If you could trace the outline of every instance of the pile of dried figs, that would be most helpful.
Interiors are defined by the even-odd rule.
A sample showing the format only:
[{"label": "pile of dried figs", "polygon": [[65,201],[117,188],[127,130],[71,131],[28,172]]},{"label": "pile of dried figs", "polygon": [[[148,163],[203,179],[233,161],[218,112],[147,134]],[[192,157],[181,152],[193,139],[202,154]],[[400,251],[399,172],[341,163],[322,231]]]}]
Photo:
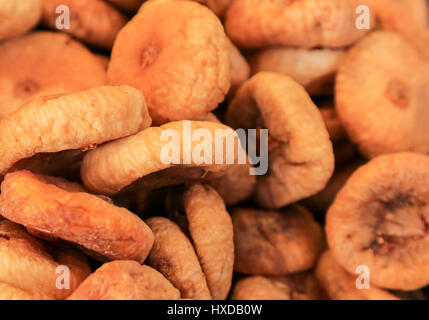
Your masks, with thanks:
[{"label": "pile of dried figs", "polygon": [[0,0],[0,299],[92,300],[213,299],[257,300],[350,299],[429,299],[429,3],[421,0]]}]

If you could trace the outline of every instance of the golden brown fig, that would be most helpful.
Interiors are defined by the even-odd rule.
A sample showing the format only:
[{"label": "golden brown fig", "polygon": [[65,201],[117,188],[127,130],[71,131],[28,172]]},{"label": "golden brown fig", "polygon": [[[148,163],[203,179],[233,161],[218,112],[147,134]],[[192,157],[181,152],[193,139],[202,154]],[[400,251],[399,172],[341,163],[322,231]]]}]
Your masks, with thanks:
[{"label": "golden brown fig", "polygon": [[377,287],[371,283],[369,289],[364,288],[360,289],[357,288],[357,281],[359,276],[358,272],[354,275],[348,273],[339,266],[335,261],[330,251],[325,251],[321,256],[316,267],[315,272],[317,278],[331,299],[336,300],[398,300],[399,298],[385,290]]},{"label": "golden brown fig", "polygon": [[371,284],[385,288],[404,290],[413,290],[429,284],[429,235],[428,231],[429,217],[429,184],[429,156],[413,153],[399,153],[395,154],[379,156],[357,170],[348,180],[336,197],[335,201],[329,209],[326,220],[326,230],[329,247],[337,263],[350,273],[354,273],[357,267],[361,265],[367,266],[370,271]]},{"label": "golden brown fig", "polygon": [[426,0],[416,0],[412,1],[402,0],[369,0],[383,29],[399,33],[400,35],[416,48],[425,57],[429,60],[429,22],[428,18],[429,6]]},{"label": "golden brown fig", "polygon": [[[149,264],[166,276],[181,292],[182,298],[197,299],[226,299],[231,285],[234,259],[233,230],[231,219],[220,196],[211,187],[200,184],[195,184],[188,187],[180,200],[183,206],[184,216],[180,216],[181,212],[172,212],[183,226],[184,232],[173,222],[166,218],[154,217],[147,220],[148,225],[152,228],[155,236],[154,247],[149,256]],[[190,241],[185,234],[189,234]]]},{"label": "golden brown fig", "polygon": [[373,157],[381,154],[405,151],[412,151],[424,153],[429,153],[429,131],[426,126],[429,121],[429,111],[427,107],[429,99],[429,63],[421,58],[417,51],[397,34],[383,31],[379,31],[368,36],[350,50],[344,59],[337,76],[336,87],[336,107],[339,116],[352,141],[358,145],[362,153],[368,157]]},{"label": "golden brown fig", "polygon": [[41,17],[42,9],[42,5],[41,0],[0,0],[0,41],[17,36],[26,32],[36,26]]},{"label": "golden brown fig", "polygon": [[86,279],[74,292],[67,300],[175,300],[180,299],[180,293],[174,286],[157,271],[149,267],[133,261],[122,260],[105,263]]},{"label": "golden brown fig", "polygon": [[267,128],[269,133],[268,144],[268,157],[269,165],[267,174],[258,176],[258,181],[256,189],[256,199],[260,205],[270,208],[278,208],[297,201],[312,195],[323,189],[334,169],[334,157],[329,136],[320,113],[302,86],[287,76],[271,73],[259,73],[247,81],[239,90],[229,105],[227,112],[227,123],[234,128],[254,129]]},{"label": "golden brown fig", "polygon": [[249,62],[253,74],[260,72],[275,72],[289,76],[305,87],[308,92],[313,95],[319,95],[333,92],[333,85],[336,73],[340,65],[345,52],[343,49],[331,49],[327,48],[319,49],[291,48],[281,47],[265,49],[257,52],[250,57]]},{"label": "golden brown fig", "polygon": [[[144,189],[149,190],[190,181],[213,178],[225,173],[225,171],[235,163],[238,163],[239,152],[234,152],[231,165],[227,163],[226,152],[219,158],[218,165],[216,159],[219,145],[214,142],[217,131],[222,131],[233,136],[233,150],[238,150],[239,142],[237,135],[232,129],[222,124],[208,121],[185,121],[168,122],[160,127],[151,127],[144,130],[135,135],[107,143],[87,153],[84,158],[81,169],[81,176],[85,186],[92,191],[101,194],[114,194],[120,191],[125,192]],[[203,151],[203,158],[208,157],[201,162],[195,156],[195,151],[202,142],[194,140],[190,141],[192,136],[201,129],[208,133],[212,142],[207,152]],[[167,159],[173,152],[179,152],[178,159]],[[175,138],[162,139],[169,133],[174,133]],[[226,138],[222,138],[223,145],[226,146]]]},{"label": "golden brown fig", "polygon": [[65,34],[51,32],[39,31],[0,43],[0,119],[14,112],[22,105],[30,100],[40,96],[60,94],[82,90],[107,84],[107,75],[104,67],[97,63],[98,58],[82,45]]},{"label": "golden brown fig", "polygon": [[[70,295],[74,290],[90,273],[90,269],[86,258],[80,253],[72,248],[61,252],[49,252],[45,246],[39,241],[27,233],[22,227],[4,219],[0,224],[0,298],[9,300],[12,299],[63,299]],[[61,266],[66,266],[69,270],[69,289],[65,288],[59,288],[57,285],[58,277],[62,274],[57,272]]]},{"label": "golden brown fig", "polygon": [[197,3],[190,1],[169,1],[148,1],[143,4],[139,12],[119,33],[114,45],[108,70],[108,78],[111,84],[129,84],[141,90],[146,97],[151,116],[157,125],[176,120],[195,119],[213,109],[223,100],[230,87],[228,40],[219,19],[207,8]]},{"label": "golden brown fig", "polygon": [[111,49],[117,34],[126,23],[127,19],[115,8],[102,0],[42,0],[43,5],[42,20],[44,24],[54,30],[58,30],[58,19],[61,13],[57,13],[57,8],[62,8],[59,6],[66,6],[69,8],[70,20],[69,28],[64,28],[59,30],[69,34],[89,44],[107,49]]},{"label": "golden brown fig", "polygon": [[277,45],[307,47],[342,47],[350,45],[369,32],[365,29],[358,29],[355,24],[357,19],[356,8],[368,1],[356,0],[304,0],[284,1],[262,0],[237,0],[232,3],[227,11],[225,25],[228,34],[234,43],[242,47],[248,47],[252,48]]},{"label": "golden brown fig", "polygon": [[315,222],[311,214],[301,206],[294,205],[284,209],[280,212],[253,210],[255,209],[236,209],[232,215],[234,230],[235,258],[234,270],[241,273],[257,275],[282,275],[300,272],[310,269],[315,263],[324,244],[321,227]]},{"label": "golden brown fig", "polygon": [[241,279],[237,282],[232,293],[231,299],[234,300],[319,300],[327,298],[318,282],[310,272],[290,275],[273,277],[253,276]]},{"label": "golden brown fig", "polygon": [[153,244],[153,235],[148,226],[139,218],[124,208],[117,207],[97,196],[82,192],[82,188],[63,179],[32,174],[28,171],[19,171],[7,174],[1,186],[1,214],[8,219],[25,226],[28,230],[51,240],[61,239],[75,243],[87,250],[93,257],[101,261],[126,259],[133,260],[143,263]]},{"label": "golden brown fig", "polygon": [[149,126],[151,122],[143,96],[137,89],[127,86],[102,86],[83,91],[62,95],[39,97],[22,106],[19,110],[5,118],[0,123],[0,173],[5,173],[17,162],[22,159],[31,157],[39,153],[50,153],[78,149],[87,149],[103,142],[133,134]]}]

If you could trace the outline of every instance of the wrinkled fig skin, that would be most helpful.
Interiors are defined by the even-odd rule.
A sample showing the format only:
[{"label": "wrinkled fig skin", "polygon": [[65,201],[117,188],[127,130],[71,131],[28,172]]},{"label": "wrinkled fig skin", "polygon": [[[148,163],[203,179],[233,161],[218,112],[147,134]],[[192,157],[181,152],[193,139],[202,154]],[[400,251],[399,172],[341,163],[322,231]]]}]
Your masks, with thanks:
[{"label": "wrinkled fig skin", "polygon": [[160,217],[152,217],[146,221],[149,226],[153,231],[155,240],[153,248],[150,253],[148,259],[148,264],[164,275],[174,286],[180,290],[181,297],[187,299],[211,299],[211,295],[208,288],[206,279],[195,251],[190,241],[177,225],[172,221],[166,218]]},{"label": "wrinkled fig skin", "polygon": [[[57,253],[48,251],[41,241],[38,240],[26,232],[24,228],[7,220],[0,220],[0,299],[16,299],[34,300],[43,299],[63,299],[70,295],[74,290],[90,273],[90,269],[86,258],[79,252],[73,249],[67,249]],[[56,270],[59,265],[66,265],[70,271],[70,289],[59,290],[56,286],[56,281],[58,277]]]},{"label": "wrinkled fig skin", "polygon": [[226,299],[231,286],[234,260],[234,252],[233,227],[230,215],[226,210],[224,202],[217,192],[212,188],[206,185],[198,184],[194,184],[188,188],[184,194],[183,199],[186,216],[188,220],[189,232],[203,270],[205,274],[212,297],[216,300]]},{"label": "wrinkled fig skin", "polygon": [[377,157],[354,172],[345,185],[337,195],[334,202],[328,211],[325,228],[330,249],[334,258],[338,264],[350,273],[354,273],[357,266],[366,265],[371,271],[371,284],[385,288],[403,290],[413,290],[429,284],[429,234],[428,230],[429,218],[429,156],[415,153],[398,153]]},{"label": "wrinkled fig skin", "polygon": [[279,208],[315,194],[324,188],[334,170],[334,156],[331,141],[320,113],[303,87],[287,76],[266,72],[257,74],[251,78],[241,87],[228,107],[226,121],[234,128],[267,128],[269,133],[268,156],[269,166],[267,174],[259,176],[255,194],[257,201],[261,206],[269,208]]},{"label": "wrinkled fig skin", "polygon": [[[183,135],[185,124],[189,124],[191,128],[190,135],[199,129],[207,129],[214,139],[216,130],[228,130],[235,136],[234,143],[234,150],[238,150],[239,141],[235,132],[229,127],[220,123],[204,121],[174,121],[159,127],[150,127],[134,135],[105,144],[87,152],[83,160],[81,168],[81,178],[88,189],[98,194],[115,194],[128,186],[136,190],[140,188],[152,189],[170,185],[180,184],[190,180],[200,180],[206,178],[213,178],[224,173],[233,164],[227,164],[225,151],[223,155],[222,164],[216,164],[215,151],[216,144],[212,143],[212,155],[211,164],[201,163],[196,163],[192,153],[195,147],[202,142],[193,140],[189,146],[185,148],[184,141],[187,137]],[[160,140],[164,130],[173,130],[180,134],[180,140],[174,146],[175,150],[180,150],[180,156],[179,163],[183,163],[186,158],[191,160],[190,165],[176,165],[165,161],[162,157],[163,152],[173,142]],[[233,163],[238,163],[238,153],[234,152]]]},{"label": "wrinkled fig skin", "polygon": [[350,274],[339,266],[334,259],[330,251],[325,251],[321,256],[315,269],[315,274],[324,289],[331,299],[336,300],[398,300],[399,298],[385,290],[377,287],[371,283],[369,289],[357,289],[356,285],[359,274],[355,273]]},{"label": "wrinkled fig skin", "polygon": [[151,117],[156,125],[160,125],[173,121],[188,119],[195,119],[216,108],[219,103],[223,101],[230,87],[230,69],[228,43],[222,24],[215,14],[206,7],[192,1],[146,1],[139,11],[125,27],[119,32],[114,44],[108,69],[108,79],[110,84],[127,84],[135,87],[142,91],[147,101]]},{"label": "wrinkled fig skin", "polygon": [[344,59],[337,76],[335,92],[336,96],[336,109],[342,123],[350,138],[359,148],[362,154],[369,158],[384,154],[409,151],[424,153],[429,153],[429,131],[426,126],[429,121],[429,112],[427,106],[427,102],[429,98],[429,62],[423,59],[414,48],[397,34],[384,31],[376,31],[351,48]]},{"label": "wrinkled fig skin", "polygon": [[368,1],[356,0],[305,0],[283,1],[261,0],[239,0],[233,2],[226,13],[225,26],[228,35],[239,47],[252,48],[257,48],[277,45],[309,48],[316,47],[345,47],[355,42],[367,34],[370,30],[360,30],[355,26],[356,16],[356,8],[362,4],[367,4]]},{"label": "wrinkled fig skin", "polygon": [[285,275],[304,271],[313,267],[324,245],[324,241],[321,227],[314,220],[310,213],[301,206],[294,205],[284,209],[280,212],[264,211],[249,209],[236,209],[232,215],[234,230],[235,258],[234,270],[241,273],[257,275]]},{"label": "wrinkled fig skin", "polygon": [[176,300],[180,299],[180,293],[172,284],[157,271],[147,266],[131,261],[122,260],[110,262],[103,265],[87,278],[74,292],[67,300]]},{"label": "wrinkled fig skin", "polygon": [[17,171],[6,175],[1,187],[1,214],[8,219],[24,226],[29,230],[33,230],[38,236],[43,235],[52,240],[60,239],[75,243],[84,248],[95,258],[102,261],[109,260],[121,260],[126,259],[135,260],[143,264],[153,244],[153,234],[147,225],[138,217],[126,209],[115,206],[97,196],[84,192],[75,184],[70,183],[63,179],[36,175],[28,171]]},{"label": "wrinkled fig skin", "polygon": [[181,201],[183,207],[176,210],[184,210],[184,216],[180,216],[181,212],[172,212],[182,229],[175,223],[167,218],[159,217],[148,218],[147,222],[154,233],[155,239],[154,246],[149,255],[148,263],[158,270],[180,290],[182,298],[191,299],[212,299],[219,300],[226,299],[231,286],[234,258],[233,228],[231,218],[226,210],[222,199],[213,188],[202,184],[193,184],[186,188]]},{"label": "wrinkled fig skin", "polygon": [[5,173],[17,162],[22,159],[31,157],[38,153],[56,152],[73,149],[84,149],[104,142],[133,134],[151,125],[151,119],[148,113],[143,95],[137,89],[127,86],[103,86],[69,94],[39,97],[20,107],[19,110],[0,121],[0,173]]},{"label": "wrinkled fig skin", "polygon": [[249,63],[253,74],[260,72],[275,72],[289,76],[305,87],[309,94],[314,95],[319,95],[328,94],[332,91],[336,73],[341,63],[343,57],[345,53],[345,49],[328,49],[330,48],[318,49],[290,48],[286,47],[277,47],[258,51],[249,58]]},{"label": "wrinkled fig skin", "polygon": [[252,276],[241,279],[237,282],[233,290],[231,297],[232,300],[318,300],[327,299],[326,295],[318,282],[311,273],[300,273],[291,275],[272,277],[256,276]]}]

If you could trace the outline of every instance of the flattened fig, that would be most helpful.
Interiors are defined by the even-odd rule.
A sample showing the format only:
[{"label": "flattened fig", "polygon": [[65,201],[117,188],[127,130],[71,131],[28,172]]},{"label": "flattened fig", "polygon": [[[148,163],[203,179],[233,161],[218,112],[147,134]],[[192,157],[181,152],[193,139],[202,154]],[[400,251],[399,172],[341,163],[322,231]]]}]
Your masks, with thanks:
[{"label": "flattened fig", "polygon": [[153,244],[153,234],[147,225],[136,216],[124,208],[117,207],[97,196],[80,191],[76,184],[69,183],[63,179],[32,174],[28,171],[17,171],[6,175],[1,187],[1,214],[10,220],[23,225],[30,231],[34,230],[39,235],[43,235],[50,240],[61,239],[74,243],[84,248],[95,258],[102,261],[128,259],[143,263]]},{"label": "flattened fig", "polygon": [[429,284],[429,206],[428,202],[429,196],[429,156],[413,153],[398,153],[377,157],[355,171],[338,194],[328,212],[326,220],[326,233],[330,249],[335,260],[346,270],[350,273],[354,272],[357,266],[365,265],[370,269],[371,283],[384,288],[403,290],[413,290]]},{"label": "flattened fig", "polygon": [[268,156],[269,165],[267,174],[259,176],[256,189],[256,198],[259,204],[268,208],[278,208],[310,196],[323,189],[333,172],[334,168],[334,159],[332,144],[320,113],[302,86],[287,76],[271,73],[259,73],[247,81],[239,90],[229,105],[226,118],[228,123],[234,128],[254,129],[267,128],[269,133]]},{"label": "flattened fig", "polygon": [[233,42],[242,47],[253,48],[276,45],[306,47],[345,47],[362,38],[369,31],[356,28],[355,22],[357,18],[356,8],[368,1],[356,0],[295,0],[291,1],[255,0],[239,0],[233,2],[227,10],[225,24],[226,30]]},{"label": "flattened fig", "polygon": [[429,96],[429,63],[420,57],[417,51],[397,34],[383,31],[378,31],[368,36],[352,48],[345,57],[338,73],[336,83],[336,108],[339,116],[351,140],[357,144],[363,154],[370,158],[382,154],[406,151],[429,153],[429,131],[426,126],[429,121],[429,110],[428,106]]},{"label": "flattened fig", "polygon": [[325,299],[326,297],[318,282],[310,272],[290,275],[273,277],[253,276],[241,279],[237,282],[231,296],[232,300],[318,300]]},{"label": "flattened fig", "polygon": [[107,84],[107,74],[104,68],[98,62],[98,58],[82,45],[65,34],[42,31],[38,31],[9,40],[0,44],[0,119],[14,112],[22,105],[30,100],[40,96],[60,94],[82,90]]},{"label": "flattened fig", "polygon": [[184,206],[189,228],[189,232],[207,281],[213,299],[217,300],[226,299],[231,286],[234,258],[233,228],[230,215],[226,210],[224,202],[214,189],[206,185],[200,184],[194,184],[185,191],[183,198]]},{"label": "flattened fig", "polygon": [[207,285],[206,279],[195,251],[190,241],[177,225],[172,221],[166,218],[160,217],[152,217],[146,221],[154,234],[154,245],[148,257],[148,264],[163,274],[179,290],[183,299],[211,299],[211,295]]},{"label": "flattened fig", "polygon": [[41,17],[42,9],[42,5],[41,0],[2,0],[0,3],[0,41],[17,36],[26,32],[36,26]]},{"label": "flattened fig", "polygon": [[211,187],[201,184],[193,184],[185,188],[184,194],[170,193],[167,199],[167,211],[177,222],[181,227],[181,229],[173,222],[166,218],[156,217],[147,220],[155,235],[155,242],[154,247],[149,256],[149,264],[165,275],[181,292],[182,298],[199,299],[213,299],[217,300],[226,299],[231,286],[234,258],[233,229],[231,219],[220,196]]},{"label": "flattened fig", "polygon": [[111,49],[116,36],[122,27],[126,24],[127,20],[119,11],[109,4],[101,0],[42,0],[43,5],[42,16],[42,20],[44,24],[54,30],[57,30],[57,21],[59,16],[57,9],[60,5],[64,5],[69,8],[70,16],[70,26],[61,30],[87,43],[107,49]]},{"label": "flattened fig", "polygon": [[260,72],[275,72],[289,76],[305,87],[308,92],[312,95],[320,95],[329,93],[333,91],[335,76],[345,52],[343,49],[331,49],[327,48],[319,49],[277,47],[273,48],[264,49],[255,53],[250,57],[249,62],[253,74]]},{"label": "flattened fig", "polygon": [[[216,164],[216,143],[212,143],[211,161],[196,162],[196,158],[192,154],[201,141],[189,141],[193,134],[198,130],[202,129],[207,130],[214,142],[217,130],[227,130],[234,138],[234,150],[241,150],[238,137],[232,129],[222,124],[208,121],[177,121],[168,123],[159,127],[150,127],[134,135],[108,143],[86,153],[81,168],[81,177],[86,187],[98,194],[114,194],[120,191],[125,192],[144,189],[151,190],[165,186],[179,184],[189,181],[196,181],[214,178],[223,174],[234,164],[227,164],[225,151],[222,156],[220,164]],[[170,147],[181,153],[177,162],[165,161],[163,150],[169,150]],[[162,139],[163,133],[174,132],[178,134],[177,139]],[[239,152],[234,152],[233,163],[238,163]],[[224,146],[227,139],[223,138]],[[184,133],[189,129],[189,135]]]},{"label": "flattened fig", "polygon": [[330,251],[325,251],[321,256],[315,270],[315,275],[324,289],[331,299],[336,300],[399,300],[399,298],[386,290],[379,288],[372,284],[370,284],[370,289],[357,289],[356,284],[359,274],[355,274],[353,275],[348,273],[339,266],[334,259]]},{"label": "flattened fig", "polygon": [[310,269],[315,263],[324,244],[322,229],[314,220],[311,214],[301,206],[293,205],[280,212],[255,210],[251,209],[237,209],[233,211],[232,218],[234,229],[235,261],[234,270],[241,273],[257,275],[282,275],[300,272]]},{"label": "flattened fig", "polygon": [[151,115],[157,125],[176,120],[195,119],[213,109],[223,100],[230,86],[229,61],[227,38],[219,19],[207,8],[197,3],[190,1],[173,1],[148,1],[143,4],[139,12],[119,33],[114,45],[108,70],[108,78],[111,84],[128,84],[134,86],[142,91],[146,98]]},{"label": "flattened fig", "polygon": [[[81,254],[75,250],[70,249],[59,254],[54,257],[41,242],[26,232],[24,228],[7,220],[2,220],[0,224],[0,297],[3,299],[63,299],[70,295],[73,291],[90,273],[90,269],[86,258]],[[58,276],[57,269],[61,265],[65,265],[69,268],[70,282],[70,289],[58,289],[56,284]]]},{"label": "flattened fig", "polygon": [[74,292],[67,300],[176,300],[180,299],[180,293],[174,286],[157,271],[149,267],[133,261],[122,260],[105,263],[86,279]]},{"label": "flattened fig", "polygon": [[52,153],[66,150],[87,149],[103,142],[130,135],[149,126],[151,122],[145,103],[143,95],[137,89],[127,86],[102,86],[83,91],[62,95],[39,97],[22,106],[19,110],[5,118],[0,123],[0,173],[5,173],[17,162],[22,159],[31,157],[39,153]]}]

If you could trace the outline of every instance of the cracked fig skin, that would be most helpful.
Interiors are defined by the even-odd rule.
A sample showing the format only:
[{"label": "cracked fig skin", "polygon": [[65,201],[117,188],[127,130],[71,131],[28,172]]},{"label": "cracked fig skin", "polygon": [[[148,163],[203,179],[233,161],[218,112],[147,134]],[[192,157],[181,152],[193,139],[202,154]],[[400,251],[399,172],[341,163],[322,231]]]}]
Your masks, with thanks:
[{"label": "cracked fig skin", "polygon": [[302,86],[287,76],[263,72],[255,75],[243,84],[228,107],[226,121],[234,128],[265,128],[269,129],[268,150],[268,157],[269,165],[267,174],[257,177],[256,198],[259,204],[268,208],[278,208],[310,196],[323,189],[334,171],[334,155],[331,141],[320,112]]},{"label": "cracked fig skin", "polygon": [[119,33],[114,44],[108,70],[108,81],[113,84],[128,84],[134,86],[142,91],[146,98],[151,116],[157,125],[176,120],[195,119],[215,108],[222,102],[230,87],[229,58],[227,39],[220,21],[207,7],[191,1],[147,1],[142,6],[139,12]]},{"label": "cracked fig skin", "polygon": [[[135,135],[104,144],[86,153],[81,166],[81,177],[86,187],[92,191],[101,194],[115,194],[127,187],[139,189],[154,189],[162,186],[178,184],[183,182],[218,176],[234,165],[226,163],[226,153],[223,154],[222,164],[215,164],[215,143],[212,143],[212,153],[211,164],[201,163],[196,163],[192,153],[201,141],[191,141],[186,148],[184,141],[186,137],[183,133],[185,122],[191,125],[190,136],[199,129],[206,129],[214,139],[216,130],[229,130],[234,136],[234,150],[242,150],[238,148],[239,140],[234,130],[227,126],[216,122],[200,121],[185,121],[168,122],[160,127],[151,127],[144,130]],[[179,163],[184,165],[176,165],[162,160],[162,150],[170,145],[176,150],[180,151]],[[180,141],[174,141],[171,137],[166,141],[161,141],[161,135],[171,129],[180,135]],[[238,162],[238,153],[234,152],[234,163]],[[190,164],[183,164],[185,158],[192,159]]]},{"label": "cracked fig skin", "polygon": [[248,209],[236,209],[232,214],[232,218],[234,229],[235,261],[234,270],[241,273],[256,275],[269,275],[276,276],[301,272],[313,268],[324,243],[322,230],[319,224],[315,222],[311,214],[303,206],[293,205],[279,212]]},{"label": "cracked fig skin", "polygon": [[22,159],[31,157],[38,153],[50,153],[73,149],[87,149],[103,142],[119,138],[133,134],[149,126],[151,122],[143,96],[137,89],[127,86],[103,86],[83,91],[62,95],[39,97],[22,106],[14,113],[0,121],[0,173],[4,174],[17,162]]},{"label": "cracked fig skin", "polygon": [[34,232],[39,236],[43,236],[51,240],[60,239],[75,243],[99,260],[119,260],[123,259],[134,260],[143,263],[153,244],[153,235],[149,227],[138,217],[124,208],[117,207],[95,195],[82,192],[73,184],[63,179],[33,174],[28,171],[17,171],[6,175],[1,187],[1,213],[5,218],[25,226],[30,232]]},{"label": "cracked fig skin", "polygon": [[[155,238],[154,246],[149,255],[148,263],[157,269],[181,291],[182,298],[195,299],[226,299],[231,286],[234,258],[233,229],[231,219],[226,209],[222,199],[213,188],[202,184],[195,184],[187,188],[182,199],[187,222],[187,230],[181,230],[177,224],[167,218],[159,217],[152,217],[146,221],[154,232]],[[190,240],[185,234],[189,234]]]},{"label": "cracked fig skin", "polygon": [[40,19],[42,11],[42,5],[40,0],[0,0],[0,41],[17,36],[26,32],[36,26]]},{"label": "cracked fig skin", "polygon": [[134,261],[128,261],[115,261],[104,264],[86,279],[73,293],[67,300],[176,300],[180,299],[180,293],[174,286],[157,271],[145,265],[141,265]]},{"label": "cracked fig skin", "polygon": [[407,151],[429,153],[429,132],[428,128],[429,118],[429,63],[422,58],[415,49],[397,34],[383,31],[378,31],[368,36],[356,45],[346,54],[337,76],[335,92],[336,96],[336,109],[343,125],[351,139],[359,148],[362,153],[369,158],[383,154]]},{"label": "cracked fig skin", "polygon": [[350,273],[354,273],[357,266],[366,265],[370,269],[371,283],[383,288],[403,290],[412,290],[429,285],[429,234],[428,230],[429,220],[429,156],[415,153],[398,153],[377,157],[354,172],[345,185],[337,195],[335,201],[328,210],[325,228],[330,249],[335,260]]},{"label": "cracked fig skin", "polygon": [[355,24],[357,18],[356,9],[359,5],[367,2],[367,0],[302,0],[284,1],[262,0],[235,0],[228,9],[226,15],[225,27],[228,35],[234,43],[241,47],[252,48],[257,48],[276,45],[302,47],[345,47],[355,42],[369,32],[369,30],[359,30]]},{"label": "cracked fig skin", "polygon": [[[64,299],[74,291],[78,286],[90,273],[90,267],[85,257],[75,249],[60,247],[55,250],[48,251],[42,242],[27,233],[23,227],[3,219],[0,223],[0,300],[22,299],[29,300]],[[58,276],[57,269],[60,265],[66,265],[70,271],[70,288],[59,290],[56,285]]]}]

